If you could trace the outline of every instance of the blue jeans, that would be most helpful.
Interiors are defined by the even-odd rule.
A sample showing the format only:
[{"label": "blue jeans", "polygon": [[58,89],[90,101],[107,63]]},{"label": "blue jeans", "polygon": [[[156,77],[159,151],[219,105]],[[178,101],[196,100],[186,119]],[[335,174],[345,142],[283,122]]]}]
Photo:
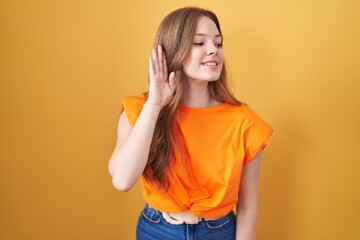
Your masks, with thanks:
[{"label": "blue jeans", "polygon": [[222,218],[216,220],[202,221],[197,224],[188,224],[174,225],[169,223],[163,218],[161,213],[147,205],[146,205],[139,218],[136,231],[137,240],[234,240],[236,231],[236,219],[235,215],[232,211]]}]

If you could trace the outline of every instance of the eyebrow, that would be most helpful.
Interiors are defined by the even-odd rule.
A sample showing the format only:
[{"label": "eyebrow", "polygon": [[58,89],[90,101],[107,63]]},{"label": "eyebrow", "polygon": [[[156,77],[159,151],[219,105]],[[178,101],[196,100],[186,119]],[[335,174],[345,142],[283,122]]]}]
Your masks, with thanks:
[{"label": "eyebrow", "polygon": [[[200,33],[195,33],[195,36],[210,36],[208,34]],[[220,34],[217,34],[214,36],[215,38],[222,37]]]}]

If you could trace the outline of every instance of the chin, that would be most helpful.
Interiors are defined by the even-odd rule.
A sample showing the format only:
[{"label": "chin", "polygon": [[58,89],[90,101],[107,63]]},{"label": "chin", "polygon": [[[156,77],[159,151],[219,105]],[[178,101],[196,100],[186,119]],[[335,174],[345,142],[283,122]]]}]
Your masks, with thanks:
[{"label": "chin", "polygon": [[207,77],[204,77],[199,79],[200,81],[209,82],[213,82],[219,80],[219,76],[214,76],[210,77],[211,76]]},{"label": "chin", "polygon": [[211,82],[218,81],[220,79],[218,78],[211,78],[213,79],[209,79],[206,81]]},{"label": "chin", "polygon": [[202,75],[194,76],[188,76],[188,79],[191,80],[199,82],[213,82],[219,80],[220,76],[220,74],[200,74]]},{"label": "chin", "polygon": [[217,75],[215,76],[209,76],[204,78],[204,80],[209,81],[210,82],[219,80],[220,76],[221,75]]}]

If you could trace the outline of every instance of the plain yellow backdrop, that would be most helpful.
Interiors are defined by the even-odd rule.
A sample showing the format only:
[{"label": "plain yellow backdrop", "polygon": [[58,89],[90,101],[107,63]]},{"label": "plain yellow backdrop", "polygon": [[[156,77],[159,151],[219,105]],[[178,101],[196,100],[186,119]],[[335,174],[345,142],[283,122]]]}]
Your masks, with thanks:
[{"label": "plain yellow backdrop", "polygon": [[121,98],[147,90],[147,61],[156,29],[165,15],[177,8],[187,6],[198,6],[212,9],[218,16],[223,27],[225,56],[230,71],[231,81],[237,96],[248,104],[274,127],[274,133],[264,155],[261,173],[257,240],[360,240],[360,160],[358,151],[360,144],[360,2],[356,0],[254,1],[234,1],[140,0],[132,1],[68,0],[64,1],[44,0],[1,0],[0,5],[0,223],[0,240],[64,240],[135,239],[135,225],[143,204],[139,183],[128,193],[119,192],[113,188],[107,166],[116,138],[116,130]]}]

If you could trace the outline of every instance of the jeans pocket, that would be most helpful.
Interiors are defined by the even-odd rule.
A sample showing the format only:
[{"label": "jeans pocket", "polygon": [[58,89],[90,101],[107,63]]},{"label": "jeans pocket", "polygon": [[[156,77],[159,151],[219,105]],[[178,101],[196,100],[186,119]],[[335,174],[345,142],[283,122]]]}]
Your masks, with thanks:
[{"label": "jeans pocket", "polygon": [[147,205],[146,206],[143,211],[141,215],[144,221],[151,223],[156,223],[154,224],[160,223],[162,216],[161,212],[158,211],[154,209]]},{"label": "jeans pocket", "polygon": [[235,216],[233,212],[230,212],[230,213],[223,217],[216,220],[210,220],[206,222],[208,228],[214,230],[219,230],[235,222]]}]

